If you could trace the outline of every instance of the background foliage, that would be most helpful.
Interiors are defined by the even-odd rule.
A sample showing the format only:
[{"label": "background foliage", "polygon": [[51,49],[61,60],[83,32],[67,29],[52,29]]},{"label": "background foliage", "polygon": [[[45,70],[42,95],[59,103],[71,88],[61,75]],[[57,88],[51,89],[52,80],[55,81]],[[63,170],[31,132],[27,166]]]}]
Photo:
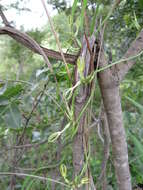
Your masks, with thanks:
[{"label": "background foliage", "polygon": [[[17,154],[18,159],[15,165],[16,171],[49,177],[53,179],[53,170],[60,174],[59,180],[65,182],[60,172],[61,163],[65,165],[67,169],[67,178],[72,182],[72,144],[70,136],[71,131],[67,130],[61,138],[60,146],[65,148],[59,149],[59,142],[51,143],[47,140],[51,134],[61,130],[67,123],[66,121],[62,122],[64,115],[65,106],[59,95],[58,91],[63,92],[69,87],[69,82],[64,65],[61,61],[50,60],[53,66],[54,71],[58,80],[59,90],[57,87],[52,76],[40,56],[33,53],[13,40],[6,36],[0,36],[0,121],[0,171],[9,171],[12,167],[15,157],[15,151],[14,147],[17,142],[26,125],[26,132],[23,140],[25,144],[37,143],[37,145],[21,149]],[[142,57],[137,59],[137,63],[120,86],[122,98],[122,103],[124,115],[124,122],[126,128],[129,152],[129,159],[131,170],[133,186],[143,186],[143,177],[142,173],[143,167],[143,131],[142,127],[143,123],[143,77],[142,72],[143,68],[142,61]],[[131,42],[137,35],[143,26],[143,0],[123,0],[115,12],[109,19],[107,30],[105,32],[105,42],[104,46],[108,60],[111,52],[112,54],[112,59],[117,60],[126,52]],[[73,9],[66,1],[49,0],[48,2],[52,4],[54,9],[58,9],[58,13],[52,18],[54,23],[55,28],[60,40],[63,50],[68,52],[77,53],[82,36],[82,31],[81,16],[82,6],[78,2],[73,18],[71,17]],[[102,143],[96,128],[91,138],[91,154],[90,161],[95,183],[97,183],[101,167],[103,147]],[[29,35],[33,37],[39,43],[49,48],[58,49],[51,31],[49,24],[38,30],[27,31]],[[51,183],[46,181],[32,180],[28,177],[24,178],[17,178],[16,183],[16,189],[44,189],[51,189]],[[115,177],[113,170],[112,158],[111,155],[108,164],[108,183],[110,189],[116,189]],[[105,18],[113,1],[98,1],[99,6],[99,10],[98,14]],[[95,4],[92,0],[88,2],[88,9],[89,21],[94,18],[95,10],[94,12]],[[1,189],[9,189],[10,178],[6,177],[0,177],[0,183]],[[100,102],[100,94],[96,93],[96,99],[93,103],[93,109],[96,110],[96,117],[99,113],[98,106]],[[23,5],[23,1],[18,1],[16,5],[11,4],[8,8],[14,7],[18,10],[18,5]],[[38,102],[36,109],[32,112],[34,106],[41,94],[43,95]],[[57,184],[57,190],[63,188]],[[71,73],[74,66],[70,66]],[[72,18],[74,24],[71,23]]]}]

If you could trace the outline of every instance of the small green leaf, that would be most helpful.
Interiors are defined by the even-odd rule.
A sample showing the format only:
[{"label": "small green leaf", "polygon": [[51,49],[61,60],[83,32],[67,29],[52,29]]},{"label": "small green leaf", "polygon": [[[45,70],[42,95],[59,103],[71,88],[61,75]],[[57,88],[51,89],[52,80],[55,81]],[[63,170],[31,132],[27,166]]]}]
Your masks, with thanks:
[{"label": "small green leaf", "polygon": [[124,7],[127,2],[127,0],[122,0],[119,5],[123,7]]},{"label": "small green leaf", "polygon": [[84,77],[84,72],[83,74],[85,67],[85,63],[83,58],[81,57],[79,57],[77,61],[77,66],[79,74],[82,80]]},{"label": "small green leaf", "polygon": [[7,125],[8,128],[11,128],[16,129],[21,127],[22,118],[21,115],[20,111],[17,104],[13,103],[14,104],[9,105],[9,107],[6,113],[5,117],[5,121]]},{"label": "small green leaf", "polygon": [[81,12],[81,17],[80,21],[81,25],[81,28],[83,28],[84,16],[86,8],[88,1],[87,0],[83,0],[83,4]]},{"label": "small green leaf", "polygon": [[86,177],[85,177],[81,179],[81,184],[85,184],[89,183],[89,179]]},{"label": "small green leaf", "polygon": [[16,96],[17,95],[19,95],[23,89],[22,85],[18,84],[18,85],[10,87],[9,86],[6,90],[3,94],[3,95],[0,96],[0,97],[4,97],[8,99],[9,99]]},{"label": "small green leaf", "polygon": [[131,98],[127,96],[125,96],[126,99],[130,101],[133,105],[137,107],[142,114],[143,112],[143,105],[140,104]]},{"label": "small green leaf", "polygon": [[77,6],[78,0],[74,0],[72,7],[72,13],[71,14],[72,18],[71,19],[73,24],[73,19]]},{"label": "small green leaf", "polygon": [[141,26],[139,24],[134,10],[134,24],[138,31],[139,29],[140,31]]},{"label": "small green leaf", "polygon": [[61,134],[61,132],[56,132],[52,134],[51,134],[48,139],[48,142],[54,142],[58,139]]},{"label": "small green leaf", "polygon": [[60,172],[63,177],[66,178],[67,174],[67,169],[65,165],[63,163],[60,167]]},{"label": "small green leaf", "polygon": [[96,18],[98,14],[99,7],[99,3],[98,3],[96,8],[95,13],[93,17],[90,29],[90,34],[92,35],[94,31],[95,24]]},{"label": "small green leaf", "polygon": [[123,18],[126,25],[128,26],[129,25],[131,21],[130,20],[130,14],[125,14]]},{"label": "small green leaf", "polygon": [[0,95],[3,95],[7,88],[7,83],[3,84],[5,83],[0,83]]}]

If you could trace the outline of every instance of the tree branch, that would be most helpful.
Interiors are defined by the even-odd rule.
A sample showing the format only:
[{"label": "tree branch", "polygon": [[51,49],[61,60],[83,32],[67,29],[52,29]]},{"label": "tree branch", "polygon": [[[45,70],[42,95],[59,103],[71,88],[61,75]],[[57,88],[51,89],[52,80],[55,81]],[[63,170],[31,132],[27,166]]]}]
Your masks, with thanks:
[{"label": "tree branch", "polygon": [[[5,26],[6,27],[1,28],[0,26],[0,35],[5,34],[9,35],[10,36],[18,42],[22,44],[33,51],[42,55],[44,54],[42,53],[46,54],[46,56],[57,60],[61,60],[62,61],[64,56],[64,61],[71,64],[75,64],[78,57],[78,55],[74,55],[63,53],[62,52],[62,56],[60,52],[58,52],[53,50],[47,49],[39,45],[37,42],[34,42],[38,44],[37,46],[38,47],[38,48],[36,48],[34,43],[31,42],[34,41],[31,37],[24,33],[19,31],[11,26],[9,21],[7,19],[5,15],[2,10],[2,6],[0,4],[0,15]],[[41,49],[40,51],[38,50]]]},{"label": "tree branch", "polygon": [[[103,100],[103,103],[106,111],[109,128],[111,138],[112,146],[112,150],[114,157],[113,156],[114,162],[115,172],[116,174],[117,182],[119,190],[130,190],[132,189],[131,184],[131,178],[129,169],[128,156],[127,144],[126,140],[125,131],[123,124],[123,118],[121,105],[120,92],[118,83],[112,75],[111,69],[107,69],[99,73],[99,84]],[[103,51],[102,54],[100,61],[100,67],[102,67],[106,66],[107,62]]]},{"label": "tree branch", "polygon": [[[127,51],[123,57],[123,59],[128,58],[131,56],[134,56],[140,53],[143,49],[143,31],[142,29],[138,36],[132,43]],[[121,81],[123,80],[125,76],[131,68],[136,62],[135,59],[131,59],[133,60],[129,60],[120,64],[117,64],[115,69],[115,73],[117,73],[118,80]]]},{"label": "tree branch", "polygon": [[57,34],[54,28],[54,26],[50,16],[47,8],[44,0],[41,0],[41,2],[44,8],[47,15],[48,19],[51,29],[52,32],[55,37],[55,39],[57,43],[57,45],[61,54],[62,58],[66,68],[69,79],[71,79],[71,75],[67,64],[63,53],[59,39]]},{"label": "tree branch", "polygon": [[2,10],[1,4],[0,6],[0,15],[5,26],[10,26],[10,24],[4,14]]},{"label": "tree branch", "polygon": [[[0,27],[0,35],[6,34],[14,39],[18,42],[25,46],[31,50],[36,53],[41,54],[39,51],[39,49],[34,46],[33,45],[28,39],[31,39],[31,37],[26,34],[25,33],[18,30],[14,28],[7,26],[3,27]],[[47,56],[48,57],[58,60],[63,60],[61,55],[60,52],[55,51],[50,49],[45,48],[41,46],[41,47]],[[65,53],[64,54],[66,61],[67,62],[74,65],[76,61],[78,56],[77,55],[73,55]]]}]

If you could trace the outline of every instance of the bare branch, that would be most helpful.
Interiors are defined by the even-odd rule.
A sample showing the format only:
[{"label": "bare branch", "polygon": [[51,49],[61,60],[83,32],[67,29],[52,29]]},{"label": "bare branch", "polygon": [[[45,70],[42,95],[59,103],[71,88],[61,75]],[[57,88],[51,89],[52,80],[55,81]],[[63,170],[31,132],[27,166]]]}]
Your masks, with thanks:
[{"label": "bare branch", "polygon": [[[0,27],[0,35],[8,34],[6,35],[8,35],[18,42],[25,46],[31,50],[36,53],[41,54],[37,48],[31,44],[29,40],[26,38],[24,37],[27,36],[32,39],[31,37],[30,37],[26,34],[25,33],[18,30],[14,28],[6,26],[7,27]],[[43,50],[47,56],[48,57],[58,60],[63,60],[61,55],[60,52],[55,51],[50,49],[45,48],[41,46],[40,46]],[[73,55],[65,53],[64,54],[65,58],[67,63],[73,64],[73,66],[76,62],[78,56],[77,55]]]},{"label": "bare branch", "polygon": [[[143,49],[143,31],[142,29],[138,36],[132,43],[127,51],[123,57],[123,59],[128,58],[131,56],[134,56],[140,53]],[[116,72],[118,76],[117,76],[120,81],[122,81],[125,76],[131,68],[136,62],[135,59],[131,59],[133,60],[129,60],[123,63],[119,64],[116,65],[116,69],[115,73]]]},{"label": "bare branch", "polygon": [[1,177],[3,175],[4,176],[8,175],[6,176],[12,175],[21,176],[33,178],[41,180],[44,180],[54,182],[59,184],[63,186],[69,187],[69,186],[59,181],[53,179],[40,176],[32,175],[31,174],[19,173],[5,172],[0,172]]},{"label": "bare branch", "polygon": [[5,16],[2,10],[2,6],[0,4],[0,15],[5,26],[10,26],[10,24],[6,17]]},{"label": "bare branch", "polygon": [[38,143],[28,144],[21,145],[11,146],[6,146],[5,149],[7,151],[12,149],[16,149],[29,148],[37,147],[44,144],[48,142],[47,138],[46,140],[44,140]]}]

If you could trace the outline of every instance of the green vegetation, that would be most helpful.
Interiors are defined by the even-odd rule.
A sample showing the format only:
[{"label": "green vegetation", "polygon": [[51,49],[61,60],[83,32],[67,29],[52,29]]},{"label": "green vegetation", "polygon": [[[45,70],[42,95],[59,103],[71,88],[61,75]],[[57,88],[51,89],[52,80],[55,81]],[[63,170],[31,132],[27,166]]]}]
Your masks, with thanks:
[{"label": "green vegetation", "polygon": [[[0,189],[7,190],[43,190],[82,189],[89,184],[88,171],[90,170],[92,178],[97,190],[100,189],[105,190],[102,179],[106,180],[106,189],[118,190],[115,174],[112,145],[110,144],[109,156],[106,168],[105,179],[101,175],[103,171],[103,159],[105,158],[104,147],[106,141],[104,138],[104,130],[102,125],[101,110],[102,97],[99,86],[97,70],[89,75],[85,76],[85,63],[81,56],[77,61],[77,68],[80,78],[75,85],[75,66],[69,63],[68,66],[71,76],[69,80],[64,62],[50,57],[49,58],[53,70],[52,74],[41,55],[36,54],[24,46],[8,36],[0,35]],[[77,55],[82,46],[83,35],[88,33],[93,34],[98,37],[104,26],[105,21],[107,25],[104,32],[104,40],[103,47],[105,56],[109,63],[113,63],[121,59],[130,46],[132,41],[136,39],[143,27],[143,0],[123,0],[113,10],[114,1],[100,1],[84,0],[82,1],[74,0],[73,5],[68,6],[67,1],[48,0],[58,12],[52,19],[53,24],[60,42],[63,51],[70,54]],[[129,165],[132,178],[132,189],[143,187],[143,91],[143,56],[141,55],[133,59],[136,63],[130,70],[125,78],[120,84],[120,91],[122,106],[124,126],[125,128],[128,147]],[[84,163],[82,169],[76,177],[73,165],[73,155],[74,139],[76,135],[82,119],[88,111],[87,124],[88,142],[86,146],[86,140],[83,144],[88,149],[84,153]],[[28,31],[24,31],[41,45],[50,49],[58,51],[58,46],[53,33],[49,24],[40,29]],[[75,117],[77,110],[76,102],[79,97],[83,86],[87,86],[94,81],[88,98],[77,117]],[[93,32],[97,18],[99,23],[96,32]],[[19,7],[23,2],[19,0],[15,7],[20,11]],[[128,57],[133,57],[141,52],[136,53]],[[9,5],[9,9],[14,6]],[[117,64],[111,68],[116,68]],[[109,59],[112,54],[112,60]]]}]

